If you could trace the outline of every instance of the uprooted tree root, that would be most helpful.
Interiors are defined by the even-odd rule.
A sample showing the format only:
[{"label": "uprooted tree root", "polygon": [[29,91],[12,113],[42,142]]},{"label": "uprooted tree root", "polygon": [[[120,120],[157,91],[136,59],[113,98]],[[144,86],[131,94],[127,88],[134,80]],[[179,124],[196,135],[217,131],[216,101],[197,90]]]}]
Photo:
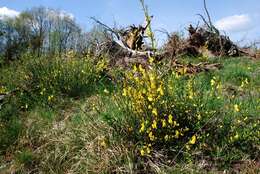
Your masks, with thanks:
[{"label": "uprooted tree root", "polygon": [[180,37],[177,33],[173,33],[169,38],[167,43],[164,45],[165,53],[171,57],[190,56],[196,57],[201,56],[212,57],[225,56],[229,56],[233,57],[241,55],[241,53],[238,46],[233,43],[229,38],[229,37],[219,34],[219,32],[215,32],[205,27],[196,27],[196,28],[191,25],[188,27],[189,37],[185,39]]}]

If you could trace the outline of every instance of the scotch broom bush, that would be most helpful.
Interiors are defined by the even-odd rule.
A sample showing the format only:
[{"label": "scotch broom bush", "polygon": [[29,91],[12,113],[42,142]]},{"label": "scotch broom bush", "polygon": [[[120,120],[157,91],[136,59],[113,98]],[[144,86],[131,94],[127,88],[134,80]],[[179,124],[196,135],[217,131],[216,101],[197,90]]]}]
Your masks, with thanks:
[{"label": "scotch broom bush", "polygon": [[[197,143],[197,130],[196,126],[199,121],[199,118],[196,112],[196,107],[193,103],[193,96],[195,95],[193,91],[191,81],[187,82],[186,86],[181,93],[177,94],[180,88],[176,88],[172,78],[165,78],[155,66],[150,69],[142,67],[142,65],[134,66],[132,70],[126,72],[122,92],[118,94],[117,93],[119,100],[115,99],[122,111],[127,114],[126,118],[129,125],[124,125],[128,130],[129,135],[136,138],[132,140],[138,144],[139,152],[140,156],[150,155],[153,149],[169,149],[175,146],[175,150],[184,146],[188,149],[192,146]],[[172,76],[177,75],[173,73]]]},{"label": "scotch broom bush", "polygon": [[[233,157],[237,155],[237,159],[241,158],[250,151],[257,150],[257,144],[258,131],[253,131],[256,127],[258,121],[251,116],[252,110],[241,105],[243,105],[239,99],[235,97],[226,96],[226,86],[222,83],[225,77],[221,77],[216,74],[189,75],[176,73],[173,69],[163,73],[162,65],[151,64],[151,66],[134,65],[131,70],[125,71],[121,90],[113,92],[113,97],[109,99],[107,110],[103,113],[105,120],[109,122],[120,137],[124,131],[124,137],[136,145],[137,155],[144,157],[154,157],[156,153],[161,152],[170,159],[194,159],[199,158],[201,154],[212,157],[221,156],[225,157],[222,164],[233,160],[227,156]],[[245,79],[240,85],[244,86],[248,83]],[[258,153],[250,153],[254,159]],[[251,121],[248,121],[249,117]]]}]

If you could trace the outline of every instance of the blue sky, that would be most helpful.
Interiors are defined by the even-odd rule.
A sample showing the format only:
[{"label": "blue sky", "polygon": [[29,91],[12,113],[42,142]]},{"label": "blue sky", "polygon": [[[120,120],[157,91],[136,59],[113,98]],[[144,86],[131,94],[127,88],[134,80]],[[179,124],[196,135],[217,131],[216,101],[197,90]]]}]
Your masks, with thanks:
[{"label": "blue sky", "polygon": [[[93,23],[89,18],[93,16],[107,24],[112,26],[115,22],[119,25],[124,26],[131,24],[139,24],[144,22],[143,14],[138,0],[0,0],[0,13],[8,13],[8,9],[13,14],[35,6],[44,6],[63,10],[73,15],[79,24],[80,24],[86,29],[90,29]],[[260,40],[260,0],[208,0],[208,7],[212,17],[212,19],[218,28],[225,31],[235,41],[243,40],[248,41]],[[203,8],[203,0],[146,0],[145,2],[149,7],[150,13],[154,15],[153,24],[154,29],[161,29],[163,28],[170,32],[173,31],[182,31],[191,23],[196,24],[199,19],[195,14],[204,13]]]}]

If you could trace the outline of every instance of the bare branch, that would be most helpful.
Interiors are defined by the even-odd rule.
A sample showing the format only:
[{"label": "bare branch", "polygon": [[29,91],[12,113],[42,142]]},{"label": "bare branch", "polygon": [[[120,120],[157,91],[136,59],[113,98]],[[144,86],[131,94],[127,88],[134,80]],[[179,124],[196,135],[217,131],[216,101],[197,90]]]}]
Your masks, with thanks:
[{"label": "bare branch", "polygon": [[199,15],[207,26],[211,32],[214,32],[219,35],[219,30],[214,26],[212,22],[211,17],[207,8],[206,0],[204,0],[204,9],[206,13],[208,20],[208,22],[203,15],[199,14],[196,15]]},{"label": "bare branch", "polygon": [[115,35],[117,39],[118,40],[114,40],[117,44],[125,50],[130,53],[134,56],[138,55],[142,56],[143,55],[150,55],[153,53],[150,51],[137,51],[130,48],[123,42],[123,38],[120,33],[111,28],[105,24],[101,22],[93,17],[90,18],[95,21],[95,22],[103,27],[108,31]]},{"label": "bare branch", "polygon": [[166,34],[168,38],[170,38],[170,34],[166,29],[162,28],[160,29],[154,30],[159,32],[165,34]]},{"label": "bare branch", "polygon": [[95,22],[103,27],[110,32],[114,34],[117,38],[118,39],[120,39],[120,34],[119,36],[118,32],[115,32],[114,29],[111,28],[105,24],[93,17],[89,18],[91,19]]},{"label": "bare branch", "polygon": [[[204,0],[204,8],[208,18],[209,25],[212,27],[213,26],[209,12],[207,8],[206,0]],[[211,27],[211,29],[212,29],[212,28]]]},{"label": "bare branch", "polygon": [[207,26],[210,30],[211,27],[210,24],[209,24],[203,15],[199,14],[196,15],[200,16],[203,21]]}]

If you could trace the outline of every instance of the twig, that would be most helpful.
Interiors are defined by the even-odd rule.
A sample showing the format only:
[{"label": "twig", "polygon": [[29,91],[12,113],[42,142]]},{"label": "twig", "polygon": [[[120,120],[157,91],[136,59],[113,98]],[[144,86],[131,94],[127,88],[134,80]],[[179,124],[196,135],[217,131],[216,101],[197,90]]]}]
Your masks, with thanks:
[{"label": "twig", "polygon": [[210,30],[210,27],[211,29],[210,24],[208,24],[208,23],[204,16],[200,14],[196,14],[199,16],[200,16],[203,21],[207,26]]},{"label": "twig", "polygon": [[160,32],[167,35],[168,38],[170,38],[170,33],[165,29],[164,28],[160,29],[154,30]]},{"label": "twig", "polygon": [[105,24],[96,19],[97,18],[92,17],[89,19],[91,19],[98,24],[102,26],[107,30],[112,33],[118,38],[116,39],[120,39],[120,34],[119,36],[118,32],[116,32],[111,28]]},{"label": "twig", "polygon": [[206,0],[204,0],[204,9],[206,13],[208,20],[208,22],[203,15],[199,14],[196,15],[199,15],[207,26],[211,32],[214,32],[219,35],[219,30],[213,25],[210,14],[209,13],[206,2]]},{"label": "twig", "polygon": [[208,18],[208,21],[211,27],[211,31],[212,30],[212,26],[213,26],[209,12],[207,8],[206,0],[204,0],[204,8]]}]

